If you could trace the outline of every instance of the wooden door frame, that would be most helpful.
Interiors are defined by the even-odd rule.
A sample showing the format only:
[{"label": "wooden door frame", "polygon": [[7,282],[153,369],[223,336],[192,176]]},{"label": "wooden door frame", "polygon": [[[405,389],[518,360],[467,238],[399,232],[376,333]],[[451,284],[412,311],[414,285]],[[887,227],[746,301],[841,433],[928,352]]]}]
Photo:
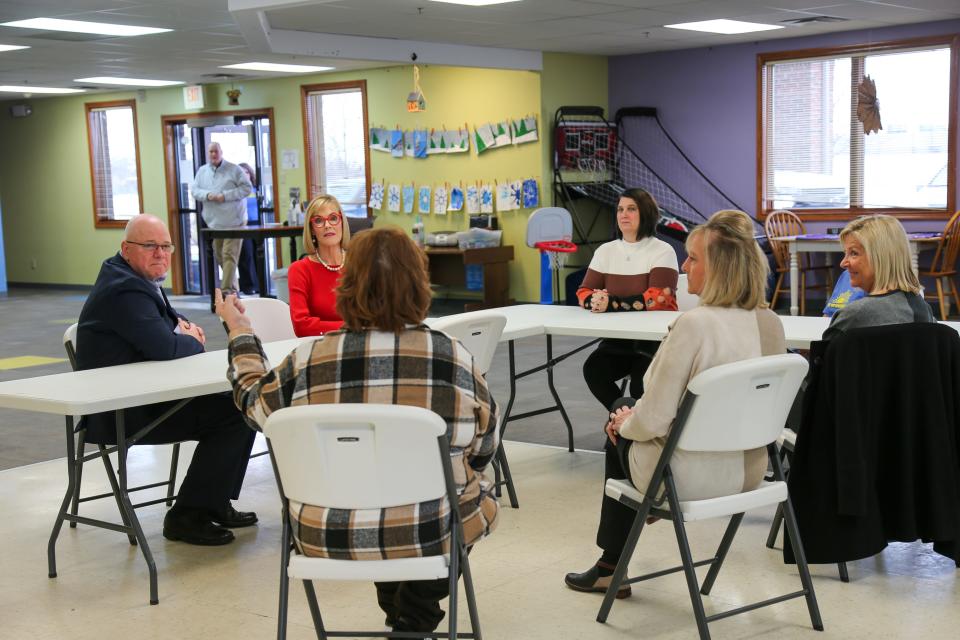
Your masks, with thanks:
[{"label": "wooden door frame", "polygon": [[[270,124],[270,147],[273,182],[273,198],[276,213],[279,200],[279,185],[277,169],[276,136],[274,110],[271,106],[257,109],[244,109],[229,111],[201,112],[161,116],[162,135],[164,150],[164,164],[167,206],[168,227],[173,238],[181,238],[181,232],[178,199],[178,184],[176,180],[176,145],[172,133],[174,124],[207,119],[211,117],[236,116],[266,116]],[[182,294],[184,290],[184,277],[179,258],[172,263],[172,281],[174,294]],[[203,248],[201,242],[201,260]]]}]

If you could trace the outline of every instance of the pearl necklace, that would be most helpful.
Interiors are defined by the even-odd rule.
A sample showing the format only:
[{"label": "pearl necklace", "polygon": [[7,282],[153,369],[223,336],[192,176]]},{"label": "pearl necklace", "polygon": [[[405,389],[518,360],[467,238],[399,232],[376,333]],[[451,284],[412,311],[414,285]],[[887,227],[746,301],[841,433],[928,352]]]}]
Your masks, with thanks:
[{"label": "pearl necklace", "polygon": [[338,272],[342,270],[344,266],[343,262],[342,264],[335,266],[333,266],[325,262],[320,255],[318,249],[315,253],[317,260],[328,270],[334,272]]}]

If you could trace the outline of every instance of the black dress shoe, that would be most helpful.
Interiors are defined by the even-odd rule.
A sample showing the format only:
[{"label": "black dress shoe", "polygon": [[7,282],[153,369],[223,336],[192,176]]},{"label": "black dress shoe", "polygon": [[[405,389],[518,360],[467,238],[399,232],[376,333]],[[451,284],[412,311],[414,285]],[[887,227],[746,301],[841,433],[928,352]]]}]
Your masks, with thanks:
[{"label": "black dress shoe", "polygon": [[208,515],[213,522],[223,527],[236,528],[251,526],[258,522],[258,516],[253,512],[245,512],[237,511],[229,502],[226,507],[219,511],[209,511]]},{"label": "black dress shoe", "polygon": [[164,521],[163,536],[169,540],[185,542],[189,544],[208,546],[215,546],[228,544],[234,540],[234,534],[230,531],[213,523],[208,515],[201,509],[180,508],[174,507],[166,515]]},{"label": "black dress shoe", "polygon": [[[584,573],[568,573],[565,577],[565,584],[570,588],[577,591],[586,592],[596,592],[605,593],[607,590],[612,580],[612,576],[600,577],[598,567],[596,564]],[[618,599],[626,598],[630,596],[632,592],[631,586],[629,584],[620,586],[615,597]]]}]

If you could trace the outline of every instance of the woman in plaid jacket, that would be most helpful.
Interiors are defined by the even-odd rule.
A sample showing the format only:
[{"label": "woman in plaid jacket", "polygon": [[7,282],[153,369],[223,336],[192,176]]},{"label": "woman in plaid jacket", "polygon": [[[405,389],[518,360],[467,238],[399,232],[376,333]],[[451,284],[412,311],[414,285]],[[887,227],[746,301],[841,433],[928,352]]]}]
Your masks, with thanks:
[{"label": "woman in plaid jacket", "polygon": [[[233,383],[235,403],[251,422],[261,427],[272,412],[288,406],[330,403],[384,403],[425,407],[446,420],[466,544],[471,545],[495,529],[499,506],[483,472],[498,447],[497,408],[468,350],[458,341],[423,324],[431,299],[425,255],[399,228],[381,228],[358,234],[351,245],[351,261],[337,289],[337,308],[345,327],[300,346],[272,370],[240,302],[233,295],[218,301],[217,310],[230,331],[228,379]],[[449,549],[449,505],[443,500],[378,510],[348,510],[289,503],[295,542],[304,555],[346,559],[375,559],[439,555]],[[379,603],[387,615],[387,624],[397,631],[433,632],[444,616],[438,602],[449,594],[447,580],[376,583]]]}]

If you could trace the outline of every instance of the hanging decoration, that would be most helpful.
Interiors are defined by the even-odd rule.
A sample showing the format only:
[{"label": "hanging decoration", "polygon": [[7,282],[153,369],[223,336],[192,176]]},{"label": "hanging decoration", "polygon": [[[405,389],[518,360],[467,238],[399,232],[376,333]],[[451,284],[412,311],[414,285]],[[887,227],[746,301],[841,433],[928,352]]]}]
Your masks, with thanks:
[{"label": "hanging decoration", "polygon": [[882,130],[882,126],[875,82],[867,75],[863,79],[858,86],[857,118],[863,125],[865,135]]},{"label": "hanging decoration", "polygon": [[408,112],[421,112],[426,110],[426,100],[424,95],[420,86],[420,71],[417,65],[413,65],[413,69],[414,85],[413,90],[408,95],[406,102]]}]

